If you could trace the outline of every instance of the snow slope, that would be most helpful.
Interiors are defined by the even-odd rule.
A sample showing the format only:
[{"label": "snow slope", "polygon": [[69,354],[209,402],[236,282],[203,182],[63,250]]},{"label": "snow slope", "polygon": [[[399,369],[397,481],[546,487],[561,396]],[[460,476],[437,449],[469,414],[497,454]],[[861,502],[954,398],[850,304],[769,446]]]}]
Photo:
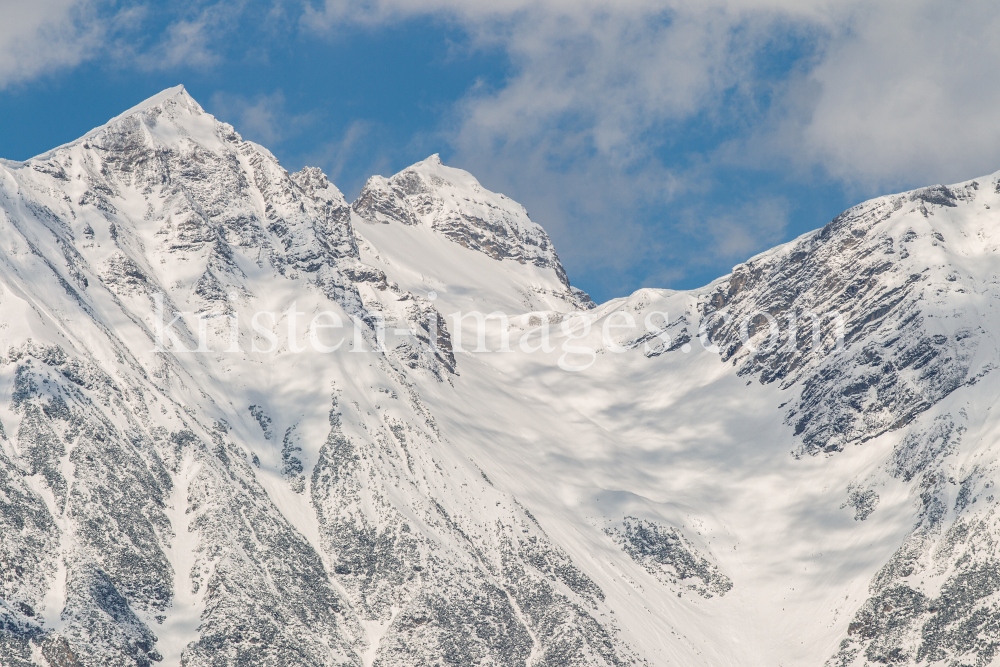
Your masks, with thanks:
[{"label": "snow slope", "polygon": [[876,199],[851,209],[822,229],[750,260],[700,291],[645,290],[598,306],[570,285],[549,238],[521,206],[433,156],[389,178],[373,177],[351,205],[317,168],[289,175],[271,154],[210,116],[180,86],[157,95],[76,141],[25,163],[0,163],[0,662],[6,665],[735,665],[990,664],[1000,642],[995,510],[998,306],[998,176]]}]

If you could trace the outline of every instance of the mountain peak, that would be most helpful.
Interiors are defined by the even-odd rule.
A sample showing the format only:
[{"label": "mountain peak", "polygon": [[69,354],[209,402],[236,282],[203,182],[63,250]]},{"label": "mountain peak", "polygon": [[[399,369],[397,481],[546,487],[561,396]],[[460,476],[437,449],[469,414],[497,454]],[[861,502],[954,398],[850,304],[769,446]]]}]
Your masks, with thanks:
[{"label": "mountain peak", "polygon": [[[401,286],[415,292],[426,291],[428,284],[449,285],[451,291],[442,289],[439,295],[449,308],[470,310],[488,303],[495,309],[535,308],[545,310],[587,309],[593,305],[585,294],[572,289],[564,269],[544,228],[530,219],[524,207],[507,196],[485,189],[470,172],[444,165],[437,153],[389,177],[371,176],[350,209],[358,221],[354,228],[365,240],[369,259]],[[388,255],[393,261],[382,265]],[[465,296],[477,294],[473,300]]]},{"label": "mountain peak", "polygon": [[107,125],[130,116],[145,112],[157,107],[164,107],[168,102],[172,102],[196,114],[204,113],[204,109],[200,105],[187,91],[182,84],[166,89],[150,97],[108,121]]},{"label": "mountain peak", "polygon": [[496,260],[511,260],[554,270],[559,282],[568,288],[568,281],[549,238],[542,227],[530,219],[523,206],[502,194],[488,190],[469,172],[443,164],[437,153],[387,178],[380,176],[371,177],[351,207],[362,220],[374,223],[413,225],[424,226],[466,248],[486,254]]},{"label": "mountain peak", "polygon": [[[175,137],[179,134],[207,139],[212,143],[218,121],[204,110],[201,106],[187,91],[183,84],[163,90],[112,118],[102,125],[94,128],[78,139],[43,153],[33,158],[27,162],[36,162],[49,160],[62,150],[81,144],[87,144],[94,139],[128,119],[153,113],[157,115],[164,114],[174,126],[173,130],[159,133],[165,141]],[[175,130],[180,126],[185,127],[179,133]],[[186,119],[178,123],[184,116]]]}]

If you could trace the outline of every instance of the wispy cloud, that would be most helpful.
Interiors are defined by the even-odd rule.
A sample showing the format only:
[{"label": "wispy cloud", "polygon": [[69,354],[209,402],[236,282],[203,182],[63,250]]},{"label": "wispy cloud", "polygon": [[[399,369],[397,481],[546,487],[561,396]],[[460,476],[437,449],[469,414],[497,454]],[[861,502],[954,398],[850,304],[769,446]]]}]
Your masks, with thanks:
[{"label": "wispy cloud", "polygon": [[179,20],[170,24],[157,44],[149,51],[141,55],[141,65],[151,69],[169,69],[181,66],[208,66],[217,63],[221,57],[211,47],[211,32],[214,26],[210,15],[206,12],[191,20]]},{"label": "wispy cloud", "polygon": [[28,80],[59,68],[76,65],[90,56],[100,45],[104,31],[97,17],[97,7],[90,0],[38,0],[34,2],[21,2],[17,0],[0,0],[0,89],[12,84]]},{"label": "wispy cloud", "polygon": [[[564,255],[573,262],[617,270],[623,263],[644,264],[652,253],[671,254],[670,234],[683,232],[691,206],[670,207],[692,193],[710,196],[725,190],[720,174],[728,167],[778,172],[791,181],[819,176],[863,196],[884,189],[971,177],[1000,168],[1000,125],[993,120],[1000,101],[1000,80],[992,73],[1000,53],[1000,8],[980,0],[946,4],[929,0],[902,2],[744,0],[582,1],[373,0],[363,3],[329,0],[307,8],[303,20],[316,30],[398,23],[418,16],[434,16],[463,26],[475,44],[505,50],[514,68],[497,88],[474,87],[459,103],[443,134],[454,150],[452,161],[525,201],[539,220],[552,230]],[[729,209],[701,214],[705,255],[737,259],[768,246],[785,234],[790,208],[780,197],[761,192],[757,212],[749,211],[743,197],[730,197]],[[796,45],[776,67],[769,58],[785,41]],[[669,229],[651,243],[657,206]],[[685,140],[694,127],[709,136],[694,147]]]},{"label": "wispy cloud", "polygon": [[764,247],[770,247],[781,240],[788,226],[789,218],[789,203],[782,197],[765,197],[715,211],[708,207],[693,208],[685,212],[688,234],[707,236],[709,257],[702,260],[716,259],[735,262],[740,261]]},{"label": "wispy cloud", "polygon": [[805,152],[806,158],[826,168],[831,175],[846,182],[871,187],[891,187],[914,183],[961,180],[1000,169],[1000,125],[995,118],[1000,104],[1000,82],[995,71],[1000,58],[1000,8],[994,3],[981,1],[945,3],[917,0],[899,3],[875,3],[858,7],[837,31],[819,63],[789,90],[792,97],[819,92],[808,107],[811,113],[778,127],[781,138],[803,137],[801,146],[785,145],[787,153]]},{"label": "wispy cloud", "polygon": [[[180,0],[169,5],[105,0],[0,1],[0,88],[109,53],[139,69],[209,68],[234,55],[227,50],[249,25],[272,46],[308,34],[341,35],[361,27],[371,31],[429,18],[460,29],[468,38],[455,53],[501,52],[509,67],[503,80],[473,86],[445,112],[433,142],[426,127],[412,141],[451,149],[450,161],[475,173],[487,186],[517,197],[552,234],[567,265],[609,275],[630,271],[664,277],[663,263],[694,267],[696,255],[736,260],[766,247],[787,234],[794,207],[780,192],[733,193],[724,181],[727,168],[778,174],[776,180],[818,182],[865,195],[884,190],[973,177],[1000,168],[1000,125],[993,120],[1000,101],[1000,82],[992,71],[1000,55],[1000,8],[984,0],[945,4],[928,0],[877,2],[852,0],[495,0],[240,1]],[[314,123],[312,116],[291,114],[280,92],[256,97],[219,94],[210,105],[253,139],[279,144]],[[335,179],[364,180],[357,170],[383,138],[368,121],[330,130],[303,159],[323,165]],[[696,217],[703,232],[697,239],[675,244]],[[153,35],[136,26],[157,25]],[[253,40],[243,40],[244,57]]]},{"label": "wispy cloud", "polygon": [[354,121],[347,126],[339,137],[324,143],[302,157],[305,163],[321,166],[333,182],[340,183],[346,178],[348,190],[358,189],[367,176],[382,170],[386,165],[378,162],[370,164],[370,168],[363,174],[347,174],[345,169],[356,160],[365,143],[369,140],[374,128],[370,121],[360,119]]},{"label": "wispy cloud", "polygon": [[[149,12],[150,16],[165,25],[133,46],[136,65],[145,69],[156,70],[169,70],[181,67],[205,68],[221,63],[234,34],[242,28],[240,22],[253,4],[248,0],[208,2],[201,0],[179,0]],[[143,7],[150,7],[150,3],[143,3]]]},{"label": "wispy cloud", "polygon": [[180,0],[163,4],[133,0],[37,0],[30,2],[19,0],[0,0],[0,88],[101,58],[114,67],[165,70],[181,67],[208,67],[220,62],[232,36],[239,27],[240,19],[250,10],[269,19],[259,27],[263,34],[278,26],[287,27],[280,0],[253,3],[248,0],[233,2],[206,2],[202,0]]},{"label": "wispy cloud", "polygon": [[262,94],[251,98],[239,94],[219,91],[214,94],[209,103],[209,108],[216,117],[233,125],[245,137],[262,144],[272,146],[303,131],[316,121],[316,115],[311,113],[295,114],[288,111],[283,91],[277,90],[269,94]]}]

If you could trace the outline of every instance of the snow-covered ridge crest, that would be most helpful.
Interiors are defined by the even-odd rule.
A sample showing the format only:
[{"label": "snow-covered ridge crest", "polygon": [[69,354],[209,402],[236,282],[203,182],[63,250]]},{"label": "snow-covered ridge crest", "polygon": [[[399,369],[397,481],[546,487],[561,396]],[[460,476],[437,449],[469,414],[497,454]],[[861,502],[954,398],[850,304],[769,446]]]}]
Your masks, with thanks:
[{"label": "snow-covered ridge crest", "polygon": [[[79,237],[91,242],[79,246],[81,257],[99,272],[119,254],[133,266],[142,267],[147,296],[154,291],[197,297],[202,311],[225,297],[228,290],[248,295],[245,260],[286,273],[297,270],[312,274],[329,290],[339,291],[339,301],[357,301],[344,286],[343,272],[353,270],[357,255],[347,205],[341,193],[318,170],[310,169],[290,176],[268,150],[242,138],[233,127],[212,117],[180,86],[154,96],[76,141],[18,165],[18,179],[41,196],[60,190],[66,194],[47,207],[71,240]],[[166,280],[168,257],[184,259],[190,278]]]},{"label": "snow-covered ridge crest", "polygon": [[[848,209],[823,228],[735,266],[733,273],[704,292],[700,309],[710,337],[720,345],[722,358],[739,366],[742,375],[758,375],[764,383],[777,381],[784,387],[803,385],[802,403],[789,409],[788,418],[802,436],[806,451],[838,451],[851,442],[868,440],[887,430],[899,429],[959,386],[993,367],[975,348],[990,336],[983,336],[981,295],[992,290],[993,275],[982,271],[997,248],[988,220],[993,206],[1000,204],[995,175],[946,187],[939,185],[875,199]],[[758,346],[764,343],[772,327],[777,334],[767,353],[753,353],[743,336],[756,337]],[[835,323],[844,341],[839,346],[832,334]],[[804,330],[794,337],[791,324],[809,315],[797,325]],[[823,332],[819,339],[812,335],[813,327]]]}]

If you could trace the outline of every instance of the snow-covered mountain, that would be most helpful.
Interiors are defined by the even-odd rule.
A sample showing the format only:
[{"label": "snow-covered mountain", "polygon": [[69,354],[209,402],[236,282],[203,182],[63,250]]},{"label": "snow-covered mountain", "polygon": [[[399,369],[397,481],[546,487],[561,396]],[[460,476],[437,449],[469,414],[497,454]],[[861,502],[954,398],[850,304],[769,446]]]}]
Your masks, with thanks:
[{"label": "snow-covered mountain", "polygon": [[851,208],[822,229],[752,259],[700,291],[645,290],[599,305],[571,286],[549,238],[520,205],[433,156],[389,178],[374,176],[351,204],[317,168],[288,174],[271,154],[208,114],[179,86],[146,101],[77,141],[25,162],[0,164],[0,665],[189,665],[738,665],[991,664],[1000,646],[1000,572],[995,491],[1000,417],[994,415],[1000,310],[1000,175],[881,198]]}]

